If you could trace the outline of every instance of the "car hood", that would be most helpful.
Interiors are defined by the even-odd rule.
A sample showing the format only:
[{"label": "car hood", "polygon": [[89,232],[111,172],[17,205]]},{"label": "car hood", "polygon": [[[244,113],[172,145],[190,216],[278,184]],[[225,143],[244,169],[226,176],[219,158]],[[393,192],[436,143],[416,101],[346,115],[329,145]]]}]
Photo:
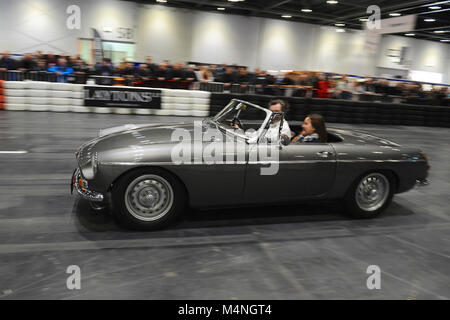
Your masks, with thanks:
[{"label": "car hood", "polygon": [[98,138],[94,139],[95,145],[95,149],[98,151],[109,150],[117,148],[132,147],[148,145],[178,143],[179,140],[173,140],[173,134],[174,137],[178,136],[177,131],[186,133],[187,131],[194,139],[194,130],[196,124],[177,123],[175,124],[163,124],[141,125],[127,125],[101,130]]}]

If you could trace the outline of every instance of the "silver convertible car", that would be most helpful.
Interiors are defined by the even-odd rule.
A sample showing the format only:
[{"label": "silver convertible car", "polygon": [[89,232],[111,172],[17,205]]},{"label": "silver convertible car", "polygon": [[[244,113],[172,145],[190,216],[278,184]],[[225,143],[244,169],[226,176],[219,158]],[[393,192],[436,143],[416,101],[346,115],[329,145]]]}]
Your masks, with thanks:
[{"label": "silver convertible car", "polygon": [[[356,218],[373,218],[388,207],[394,195],[410,190],[417,184],[426,185],[429,167],[427,157],[421,150],[404,146],[363,132],[327,128],[327,143],[291,143],[291,137],[281,134],[285,116],[246,101],[234,99],[214,117],[192,123],[137,125],[127,125],[101,130],[98,137],[80,146],[76,153],[78,166],[72,175],[71,186],[80,197],[88,200],[95,209],[110,209],[120,224],[136,229],[155,229],[167,226],[177,220],[188,206],[200,209],[251,205],[291,203],[325,199],[341,200],[347,213]],[[299,126],[290,125],[291,130],[298,131]]]}]

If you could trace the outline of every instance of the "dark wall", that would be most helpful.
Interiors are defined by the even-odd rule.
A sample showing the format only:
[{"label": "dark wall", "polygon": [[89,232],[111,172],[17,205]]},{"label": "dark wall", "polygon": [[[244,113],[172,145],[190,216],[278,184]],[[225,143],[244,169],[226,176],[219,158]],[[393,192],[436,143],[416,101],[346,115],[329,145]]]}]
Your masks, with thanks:
[{"label": "dark wall", "polygon": [[377,124],[421,126],[444,127],[450,127],[450,107],[418,105],[400,104],[389,104],[331,99],[323,99],[280,97],[257,95],[238,95],[219,93],[212,93],[211,98],[210,107],[211,115],[214,115],[222,109],[231,99],[235,98],[245,100],[266,107],[268,103],[271,99],[282,99],[286,101],[290,104],[290,110],[287,116],[287,120],[303,121],[308,114],[315,113],[322,114],[327,122],[340,123]]}]

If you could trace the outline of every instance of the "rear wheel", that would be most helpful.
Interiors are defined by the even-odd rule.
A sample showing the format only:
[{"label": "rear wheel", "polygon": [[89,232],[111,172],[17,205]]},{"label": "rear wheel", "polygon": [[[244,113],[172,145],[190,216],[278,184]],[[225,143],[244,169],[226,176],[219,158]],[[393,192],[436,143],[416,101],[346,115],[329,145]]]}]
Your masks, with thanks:
[{"label": "rear wheel", "polygon": [[182,185],[177,178],[162,169],[153,168],[151,169],[139,169],[131,172],[119,179],[115,185],[112,192],[113,208],[114,214],[118,222],[130,228],[144,230],[152,230],[162,228],[167,226],[174,222],[182,213],[186,203],[186,193]]},{"label": "rear wheel", "polygon": [[345,207],[347,212],[353,217],[362,219],[375,217],[385,210],[391,203],[393,196],[395,184],[394,185],[395,180],[393,176],[390,172],[372,172],[364,175],[355,181],[347,193],[345,199]]}]

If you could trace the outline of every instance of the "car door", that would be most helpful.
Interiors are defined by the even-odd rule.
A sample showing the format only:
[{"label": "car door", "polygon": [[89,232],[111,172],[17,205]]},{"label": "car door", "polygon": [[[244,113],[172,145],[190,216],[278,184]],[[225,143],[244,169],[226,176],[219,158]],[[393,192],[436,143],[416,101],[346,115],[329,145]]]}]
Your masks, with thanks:
[{"label": "car door", "polygon": [[[264,150],[268,146],[263,144],[255,144],[250,150],[246,173],[244,197],[247,202],[266,202],[289,201],[318,197],[327,193],[332,187],[335,179],[336,163],[336,156],[334,150],[330,144],[322,143],[304,143],[300,144],[293,144],[286,146],[272,145],[269,147],[275,156],[265,157],[263,156],[269,153]],[[279,160],[278,167],[276,171],[276,165],[273,161],[277,155],[277,151]],[[263,174],[265,167],[267,172],[272,174]],[[267,171],[272,165],[272,172]]]}]

